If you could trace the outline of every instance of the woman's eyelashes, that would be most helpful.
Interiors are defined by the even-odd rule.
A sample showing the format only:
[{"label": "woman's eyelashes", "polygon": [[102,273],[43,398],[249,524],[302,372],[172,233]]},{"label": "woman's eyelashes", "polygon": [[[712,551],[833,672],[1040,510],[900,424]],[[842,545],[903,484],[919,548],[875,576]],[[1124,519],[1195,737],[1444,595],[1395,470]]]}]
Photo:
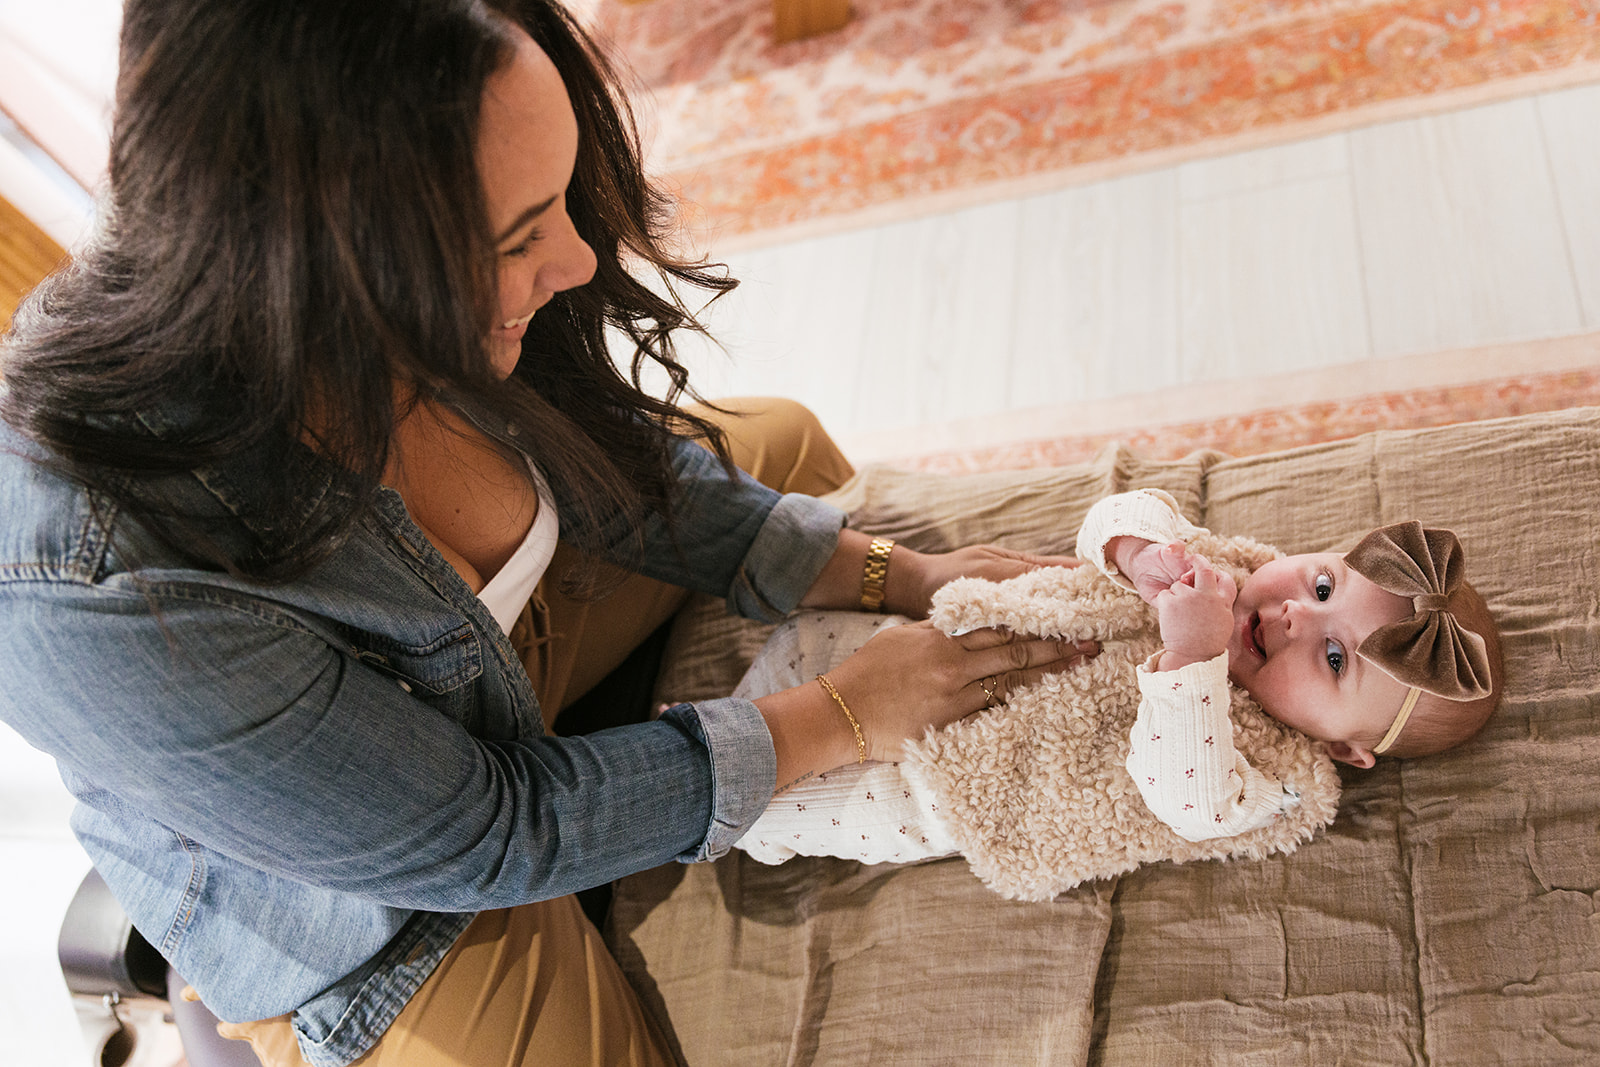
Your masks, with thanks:
[{"label": "woman's eyelashes", "polygon": [[531,251],[532,247],[543,236],[539,230],[533,230],[519,244],[501,253],[504,257],[519,258],[525,256]]}]

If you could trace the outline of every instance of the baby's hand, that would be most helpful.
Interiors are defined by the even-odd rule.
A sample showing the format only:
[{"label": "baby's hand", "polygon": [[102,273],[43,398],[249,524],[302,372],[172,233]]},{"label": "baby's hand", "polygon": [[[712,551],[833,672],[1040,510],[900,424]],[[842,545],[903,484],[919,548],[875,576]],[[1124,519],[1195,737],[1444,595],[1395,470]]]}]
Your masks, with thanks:
[{"label": "baby's hand", "polygon": [[1165,650],[1159,665],[1162,671],[1175,670],[1192,663],[1207,661],[1226,651],[1233,629],[1233,605],[1238,590],[1231,576],[1217,570],[1202,556],[1192,555],[1192,571],[1172,583],[1155,598],[1161,636]]},{"label": "baby's hand", "polygon": [[1188,546],[1182,542],[1163,544],[1148,542],[1128,559],[1128,566],[1119,568],[1132,583],[1141,598],[1152,605],[1156,604],[1160,594],[1165,592],[1175,583],[1184,580],[1193,570],[1195,561],[1204,558],[1190,552]]}]

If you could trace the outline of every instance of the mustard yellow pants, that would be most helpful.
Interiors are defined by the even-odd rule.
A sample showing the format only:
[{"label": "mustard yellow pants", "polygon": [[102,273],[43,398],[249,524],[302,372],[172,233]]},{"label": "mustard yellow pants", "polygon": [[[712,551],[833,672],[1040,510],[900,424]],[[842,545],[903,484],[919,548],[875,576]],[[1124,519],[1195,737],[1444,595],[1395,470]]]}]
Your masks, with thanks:
[{"label": "mustard yellow pants", "polygon": [[[574,896],[480,913],[374,1047],[357,1062],[361,1067],[506,1067],[513,1065],[657,1065],[674,1063],[668,1044],[647,1016]],[[575,601],[556,590],[554,581],[543,582],[511,633],[545,711],[547,728],[559,710],[587,692],[684,603],[687,591],[631,575],[601,601]],[[818,495],[843,485],[854,470],[808,410],[790,401],[741,398],[718,402],[736,413],[733,417],[702,410],[728,433],[734,461],[763,483],[781,491]],[[271,1019],[218,1027],[223,1036],[249,1041],[266,1067],[305,1067],[287,1015]],[[548,572],[557,577],[574,560],[563,545]]]}]

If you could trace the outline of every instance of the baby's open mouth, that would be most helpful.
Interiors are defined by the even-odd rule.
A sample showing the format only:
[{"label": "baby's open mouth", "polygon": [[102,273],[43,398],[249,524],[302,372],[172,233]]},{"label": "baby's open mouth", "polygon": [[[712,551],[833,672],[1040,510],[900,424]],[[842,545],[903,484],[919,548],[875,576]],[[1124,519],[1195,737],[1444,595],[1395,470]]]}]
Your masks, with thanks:
[{"label": "baby's open mouth", "polygon": [[1260,618],[1259,613],[1253,612],[1249,618],[1246,632],[1252,649],[1256,654],[1264,660],[1266,656],[1260,640]]}]

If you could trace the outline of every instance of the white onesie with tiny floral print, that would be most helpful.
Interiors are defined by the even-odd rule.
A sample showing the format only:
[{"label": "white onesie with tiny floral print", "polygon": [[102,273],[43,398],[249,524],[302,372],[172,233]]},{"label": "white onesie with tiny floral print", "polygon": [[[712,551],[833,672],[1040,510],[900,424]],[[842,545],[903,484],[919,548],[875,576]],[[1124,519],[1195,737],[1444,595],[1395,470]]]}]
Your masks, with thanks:
[{"label": "white onesie with tiny floral print", "polygon": [[[1255,768],[1234,747],[1229,713],[1228,654],[1163,673],[1154,670],[1161,657],[1159,650],[1138,667],[1137,680],[1143,700],[1130,735],[1131,749],[1125,766],[1151,811],[1183,838],[1193,841],[1237,835],[1264,824],[1299,801],[1278,782]],[[1077,547],[1079,557],[1093,563],[1116,584],[1131,591],[1135,588],[1107,557],[1106,547],[1115,536],[1132,536],[1160,544],[1190,540],[1203,531],[1183,517],[1173,496],[1161,490],[1146,489],[1110,496],[1093,507],[1080,530]]]},{"label": "white onesie with tiny floral print", "polygon": [[[896,763],[868,763],[849,765],[812,777],[775,796],[766,810],[735,846],[765,863],[778,864],[797,855],[835,856],[867,863],[904,863],[953,854],[957,848],[937,818],[937,802],[917,797]],[[832,612],[798,614],[774,632],[733,695],[750,699],[808,682],[836,666],[880,629],[908,622],[904,617]]]},{"label": "white onesie with tiny floral print", "polygon": [[[737,847],[766,863],[780,863],[796,855],[828,855],[871,863],[916,861],[963,852],[956,838],[968,841],[967,856],[987,882],[1007,896],[1041,900],[1078,881],[1128,868],[1133,854],[1179,859],[1287,850],[1333,817],[1339,786],[1325,754],[1315,757],[1324,767],[1308,777],[1302,768],[1295,773],[1318,794],[1315,810],[1300,812],[1292,825],[1263,829],[1299,805],[1299,792],[1253,766],[1236,748],[1226,655],[1172,672],[1153,672],[1159,641],[1151,631],[1134,658],[1139,708],[1127,735],[1126,770],[1149,812],[1191,846],[1150,844],[1120,814],[1114,835],[1133,835],[1101,857],[1083,856],[1078,846],[1054,848],[1063,870],[1010,878],[986,858],[982,865],[971,849],[974,828],[961,823],[984,806],[942,816],[935,790],[952,788],[952,782],[929,783],[929,767],[907,774],[899,764],[869,763],[832,770],[778,794]],[[751,698],[803,683],[838,665],[878,630],[905,620],[850,612],[797,615],[775,632],[735,694]],[[1130,535],[1161,543],[1211,536],[1183,518],[1171,496],[1157,489],[1110,496],[1093,507],[1079,532],[1078,555],[1124,589],[1133,588],[1105,556],[1106,545],[1115,536]],[[994,613],[994,583],[962,578],[935,597],[935,621],[951,632],[1000,623]],[[1016,589],[1020,602],[1033,606],[1050,601],[1056,586],[1073,584],[1068,572],[1051,569],[1002,583]],[[1047,681],[1012,698],[1032,707],[1088,706],[1069,684]],[[1053,784],[1050,789],[1109,791],[1115,809],[1116,781]],[[1129,600],[1114,610],[1154,619],[1147,605]],[[957,793],[996,786],[980,775]],[[969,623],[959,619],[968,592],[975,614]],[[1235,849],[1216,840],[1250,834]],[[1098,668],[1071,680],[1081,687]]]}]

